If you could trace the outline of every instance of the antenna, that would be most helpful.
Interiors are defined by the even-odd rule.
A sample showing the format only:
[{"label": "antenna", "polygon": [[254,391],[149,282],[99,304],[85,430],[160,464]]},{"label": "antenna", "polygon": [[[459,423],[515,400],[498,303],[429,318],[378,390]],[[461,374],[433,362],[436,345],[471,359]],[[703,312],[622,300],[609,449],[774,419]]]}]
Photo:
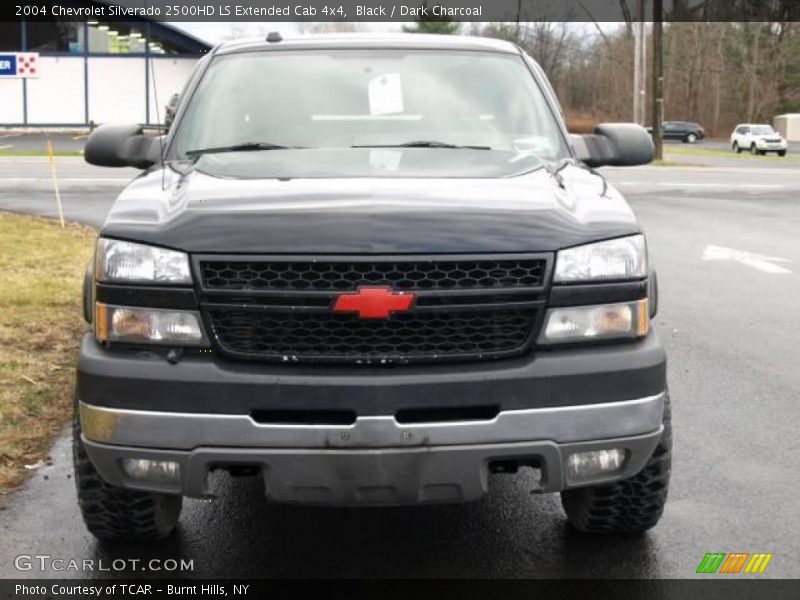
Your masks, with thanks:
[{"label": "antenna", "polygon": [[[160,109],[154,65],[153,59],[151,53],[149,52],[150,28],[148,23],[147,32],[147,51],[145,55],[145,60],[149,61],[149,70],[152,82],[153,90],[153,96],[155,104],[156,119],[159,126],[161,124]],[[159,135],[160,157],[160,161],[162,177],[162,192],[165,188],[165,182],[164,153],[165,149],[164,140],[164,134]]]}]

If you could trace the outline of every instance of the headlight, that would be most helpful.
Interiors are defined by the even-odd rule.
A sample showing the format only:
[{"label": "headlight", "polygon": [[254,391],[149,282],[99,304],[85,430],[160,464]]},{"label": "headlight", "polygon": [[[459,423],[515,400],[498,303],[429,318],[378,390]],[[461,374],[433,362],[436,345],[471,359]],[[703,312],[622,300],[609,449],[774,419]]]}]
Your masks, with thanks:
[{"label": "headlight", "polygon": [[191,277],[188,257],[186,253],[136,243],[100,238],[98,242],[96,256],[96,277],[99,282],[143,282],[173,284],[191,284]]},{"label": "headlight", "polygon": [[602,280],[640,279],[647,275],[647,256],[644,235],[635,235],[627,237],[560,250],[557,254],[554,278],[554,282],[588,282]]},{"label": "headlight", "polygon": [[111,341],[181,345],[208,345],[199,316],[196,312],[107,305],[100,302],[96,303],[95,334],[98,341]]},{"label": "headlight", "polygon": [[635,338],[645,336],[649,329],[649,319],[648,300],[644,299],[635,302],[589,306],[554,308],[547,310],[545,322],[539,340],[540,344],[563,343],[598,340]]}]

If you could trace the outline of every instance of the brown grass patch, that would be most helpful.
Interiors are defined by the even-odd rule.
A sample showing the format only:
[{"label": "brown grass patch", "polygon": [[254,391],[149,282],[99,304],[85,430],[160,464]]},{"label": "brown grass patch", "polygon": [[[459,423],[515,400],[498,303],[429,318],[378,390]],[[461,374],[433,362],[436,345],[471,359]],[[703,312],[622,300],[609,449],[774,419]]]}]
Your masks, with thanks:
[{"label": "brown grass patch", "polygon": [[81,307],[83,272],[91,254],[96,235],[93,229],[70,223],[63,231],[56,222],[34,217],[0,213],[0,494],[6,493],[20,483],[28,472],[24,465],[36,464],[44,458],[53,438],[71,416],[75,357],[81,333],[86,329]]}]

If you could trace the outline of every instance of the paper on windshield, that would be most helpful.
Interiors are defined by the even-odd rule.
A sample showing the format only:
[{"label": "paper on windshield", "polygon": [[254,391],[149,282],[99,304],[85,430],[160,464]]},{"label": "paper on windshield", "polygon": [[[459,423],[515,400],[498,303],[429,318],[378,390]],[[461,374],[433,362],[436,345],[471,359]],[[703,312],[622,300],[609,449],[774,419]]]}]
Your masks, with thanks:
[{"label": "paper on windshield", "polygon": [[368,88],[370,114],[374,116],[396,113],[402,113],[404,110],[401,79],[399,73],[387,73],[374,78],[369,81]]}]

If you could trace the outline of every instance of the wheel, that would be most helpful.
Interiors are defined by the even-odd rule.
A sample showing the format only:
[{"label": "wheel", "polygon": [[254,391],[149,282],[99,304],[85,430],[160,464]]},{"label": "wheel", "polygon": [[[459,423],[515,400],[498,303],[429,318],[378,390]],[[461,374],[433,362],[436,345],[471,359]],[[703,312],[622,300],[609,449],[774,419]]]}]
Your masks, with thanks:
[{"label": "wheel", "polygon": [[693,144],[697,142],[697,135],[694,133],[689,133],[686,137],[686,142],[690,144]]},{"label": "wheel", "polygon": [[737,154],[741,153],[742,149],[739,147],[738,142],[734,141],[732,147],[733,151],[737,153]]},{"label": "wheel", "polygon": [[665,400],[662,436],[653,453],[643,469],[633,477],[609,484],[572,489],[561,492],[561,500],[570,525],[579,532],[598,534],[639,534],[655,526],[661,517],[667,498],[671,468],[672,435],[670,402],[668,393]]},{"label": "wheel", "polygon": [[786,150],[782,150],[777,152],[777,154],[781,157],[787,156],[786,155]]},{"label": "wheel", "polygon": [[759,152],[756,147],[755,143],[752,143],[750,147],[750,151],[752,155],[756,155],[760,153]]},{"label": "wheel", "polygon": [[99,474],[90,460],[81,441],[81,431],[76,400],[73,421],[73,459],[79,508],[87,528],[98,539],[109,541],[145,541],[162,539],[169,536],[176,527],[182,507],[182,496],[129,490],[107,484]]}]

